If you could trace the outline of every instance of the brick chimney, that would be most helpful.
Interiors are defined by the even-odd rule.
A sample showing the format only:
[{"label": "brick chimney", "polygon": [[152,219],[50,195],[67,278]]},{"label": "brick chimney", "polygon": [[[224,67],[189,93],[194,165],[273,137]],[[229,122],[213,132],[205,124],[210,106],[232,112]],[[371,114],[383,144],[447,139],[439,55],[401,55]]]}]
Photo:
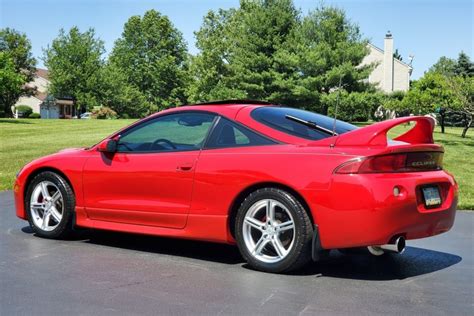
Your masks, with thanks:
[{"label": "brick chimney", "polygon": [[389,30],[385,36],[384,43],[384,50],[383,65],[384,79],[383,81],[384,91],[391,92],[393,91],[394,69],[393,46],[393,40],[392,35]]}]

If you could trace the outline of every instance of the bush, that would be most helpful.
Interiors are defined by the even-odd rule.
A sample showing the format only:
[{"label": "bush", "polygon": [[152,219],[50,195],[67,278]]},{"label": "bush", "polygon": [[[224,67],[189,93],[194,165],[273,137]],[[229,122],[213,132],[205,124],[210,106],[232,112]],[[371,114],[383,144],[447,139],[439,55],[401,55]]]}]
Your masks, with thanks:
[{"label": "bush", "polygon": [[24,118],[30,117],[29,116],[32,112],[33,114],[33,111],[31,107],[26,105],[19,105],[15,107],[15,111],[16,109],[18,112],[18,116]]},{"label": "bush", "polygon": [[115,119],[117,118],[117,114],[115,111],[108,107],[101,107],[100,109],[96,110],[95,109],[92,113],[93,118],[100,119]]},{"label": "bush", "polygon": [[346,121],[358,121],[360,122],[372,119],[375,111],[382,102],[384,96],[380,93],[356,92],[349,93],[346,91],[341,91],[338,102],[338,91],[323,96],[321,102],[328,106],[328,116],[333,116],[336,104],[339,103],[337,109],[337,118]]},{"label": "bush", "polygon": [[37,119],[41,118],[41,115],[38,113],[31,113],[28,117],[28,118],[33,119]]}]

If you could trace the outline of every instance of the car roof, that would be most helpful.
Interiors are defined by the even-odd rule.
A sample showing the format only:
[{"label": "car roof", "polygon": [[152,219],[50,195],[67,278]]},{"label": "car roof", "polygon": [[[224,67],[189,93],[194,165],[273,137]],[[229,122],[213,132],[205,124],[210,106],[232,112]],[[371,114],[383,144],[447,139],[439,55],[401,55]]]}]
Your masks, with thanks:
[{"label": "car roof", "polygon": [[153,116],[162,114],[165,112],[174,112],[194,110],[203,111],[208,111],[216,113],[234,119],[239,111],[244,108],[251,106],[251,107],[272,106],[278,106],[278,105],[266,101],[254,100],[242,100],[238,99],[236,100],[222,100],[182,105],[177,107],[168,109],[154,114]]}]

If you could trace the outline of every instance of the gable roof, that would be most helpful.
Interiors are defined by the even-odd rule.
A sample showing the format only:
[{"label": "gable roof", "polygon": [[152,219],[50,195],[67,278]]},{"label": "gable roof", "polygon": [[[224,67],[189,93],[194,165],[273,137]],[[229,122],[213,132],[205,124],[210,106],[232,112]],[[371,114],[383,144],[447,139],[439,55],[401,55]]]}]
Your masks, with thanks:
[{"label": "gable roof", "polygon": [[44,101],[46,98],[48,94],[47,93],[43,93],[38,91],[34,96],[38,99],[42,101]]},{"label": "gable roof", "polygon": [[[369,46],[382,54],[384,54],[384,50],[370,43],[368,43],[368,47]],[[414,69],[411,66],[400,60],[394,57],[393,59],[400,64],[410,69]]]},{"label": "gable roof", "polygon": [[37,68],[36,71],[36,75],[39,77],[43,78],[47,80],[49,80],[49,71],[46,69]]}]

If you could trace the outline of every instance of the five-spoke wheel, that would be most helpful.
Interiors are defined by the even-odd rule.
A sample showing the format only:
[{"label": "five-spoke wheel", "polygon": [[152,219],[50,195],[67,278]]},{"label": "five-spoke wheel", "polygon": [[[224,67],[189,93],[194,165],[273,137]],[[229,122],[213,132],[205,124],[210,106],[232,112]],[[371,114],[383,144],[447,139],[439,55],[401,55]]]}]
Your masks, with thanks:
[{"label": "five-spoke wheel", "polygon": [[263,199],[253,204],[248,210],[244,220],[243,231],[243,235],[246,247],[254,256],[263,262],[271,263],[280,261],[286,257],[291,249],[295,238],[294,230],[295,228],[294,221],[290,212],[283,204],[273,199]]},{"label": "five-spoke wheel", "polygon": [[53,238],[62,238],[72,231],[72,217],[75,205],[75,197],[72,189],[66,180],[56,173],[49,171],[44,171],[35,176],[29,185],[25,197],[25,206],[30,225],[37,235],[42,237]]},{"label": "five-spoke wheel", "polygon": [[235,233],[238,246],[243,256],[252,267],[259,270],[271,272],[285,272],[296,269],[308,262],[310,258],[312,227],[307,211],[295,197],[289,193],[280,189],[272,188],[263,188],[251,193],[242,203],[238,211],[235,224]]},{"label": "five-spoke wheel", "polygon": [[53,183],[49,181],[43,181],[38,183],[34,189],[30,199],[30,211],[32,214],[32,219],[36,226],[45,231],[50,231],[56,228],[59,224],[63,216],[64,203],[62,195],[58,187]]}]

